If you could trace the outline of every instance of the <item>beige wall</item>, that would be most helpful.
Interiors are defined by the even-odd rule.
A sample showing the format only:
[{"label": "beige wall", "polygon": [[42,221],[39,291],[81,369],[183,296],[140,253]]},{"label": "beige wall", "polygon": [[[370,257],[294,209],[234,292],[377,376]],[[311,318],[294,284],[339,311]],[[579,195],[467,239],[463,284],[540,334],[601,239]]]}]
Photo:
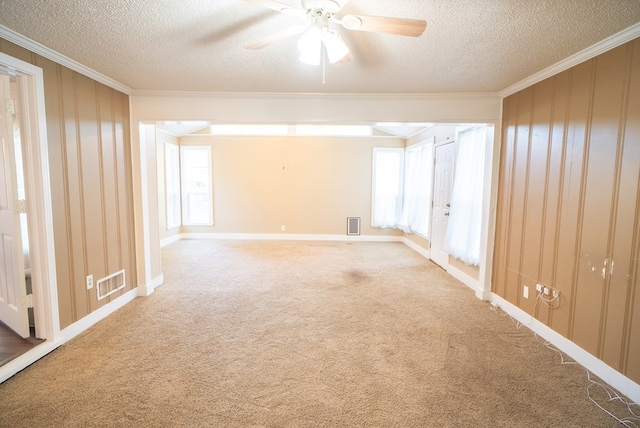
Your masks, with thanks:
[{"label": "beige wall", "polygon": [[96,280],[122,269],[126,271],[127,291],[136,287],[136,278],[133,233],[133,216],[129,116],[129,100],[128,96],[96,82],[80,74],[0,38],[0,51],[42,68],[44,75],[48,146],[51,184],[59,310],[61,328],[67,327],[118,296],[122,291],[98,302],[95,288],[86,291],[86,276],[92,274]]},{"label": "beige wall", "polygon": [[[638,259],[640,255],[640,187],[640,39],[637,39],[504,99],[503,130],[493,278],[493,291],[539,320],[636,382],[640,381],[640,295],[638,291]],[[560,306],[555,310],[535,301],[535,286],[538,282],[561,290]],[[524,285],[529,286],[530,298],[523,298]]]},{"label": "beige wall", "polygon": [[373,147],[404,147],[404,140],[400,138],[380,137],[371,138],[303,137],[180,137],[180,145],[209,145],[212,149],[213,187],[214,197],[214,227],[182,227],[182,233],[236,233],[281,234],[281,225],[285,225],[287,234],[309,234],[346,235],[346,217],[361,217],[361,234],[366,235],[399,235],[399,232],[387,229],[371,228],[371,172]]}]

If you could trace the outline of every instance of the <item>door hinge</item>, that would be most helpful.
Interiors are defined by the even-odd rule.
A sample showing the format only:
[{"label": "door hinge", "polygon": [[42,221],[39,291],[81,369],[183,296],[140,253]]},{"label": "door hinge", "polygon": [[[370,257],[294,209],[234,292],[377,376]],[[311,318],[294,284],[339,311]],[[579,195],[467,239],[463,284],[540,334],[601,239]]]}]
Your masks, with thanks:
[{"label": "door hinge", "polygon": [[11,115],[15,115],[17,110],[17,105],[16,100],[10,99],[5,100],[7,101],[6,108],[7,106],[7,114]]},{"label": "door hinge", "polygon": [[21,199],[17,200],[17,207],[16,209],[18,214],[26,214],[26,202],[24,199]]},{"label": "door hinge", "polygon": [[25,297],[24,301],[23,306],[27,308],[34,308],[33,299],[33,294],[27,294]]}]

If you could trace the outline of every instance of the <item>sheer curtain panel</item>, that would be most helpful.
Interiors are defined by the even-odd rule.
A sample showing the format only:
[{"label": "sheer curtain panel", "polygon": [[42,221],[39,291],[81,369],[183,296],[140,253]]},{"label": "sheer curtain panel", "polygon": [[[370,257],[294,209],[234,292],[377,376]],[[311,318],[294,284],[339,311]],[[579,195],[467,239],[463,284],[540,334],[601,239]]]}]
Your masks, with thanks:
[{"label": "sheer curtain panel", "polygon": [[479,265],[480,261],[481,228],[484,173],[486,140],[488,129],[485,125],[462,131],[458,134],[458,150],[451,201],[450,213],[445,240],[445,251],[450,255],[470,265]]}]

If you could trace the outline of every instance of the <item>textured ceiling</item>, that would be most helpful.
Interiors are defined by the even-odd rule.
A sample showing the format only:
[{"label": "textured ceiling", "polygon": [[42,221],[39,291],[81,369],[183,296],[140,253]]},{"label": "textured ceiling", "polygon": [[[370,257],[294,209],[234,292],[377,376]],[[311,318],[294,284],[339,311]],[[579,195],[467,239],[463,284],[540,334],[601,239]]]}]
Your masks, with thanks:
[{"label": "textured ceiling", "polygon": [[[423,19],[428,22],[426,32],[418,38],[340,30],[355,57],[348,63],[326,66],[326,83],[322,84],[322,68],[299,63],[295,37],[285,40],[259,51],[245,50],[244,46],[304,20],[239,0],[0,0],[0,24],[50,48],[135,90],[168,91],[320,93],[416,93],[498,92],[640,21],[640,0],[352,0],[343,8],[343,13]],[[299,0],[280,0],[297,7]]]}]

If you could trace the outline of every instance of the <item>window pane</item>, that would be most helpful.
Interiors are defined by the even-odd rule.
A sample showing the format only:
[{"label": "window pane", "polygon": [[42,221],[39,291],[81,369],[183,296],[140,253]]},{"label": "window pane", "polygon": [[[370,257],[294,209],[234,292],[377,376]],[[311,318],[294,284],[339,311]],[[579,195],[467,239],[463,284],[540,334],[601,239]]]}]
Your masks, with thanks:
[{"label": "window pane", "polygon": [[194,146],[180,146],[181,153],[182,169],[183,225],[213,225],[212,204],[211,173],[211,154],[210,147]]},{"label": "window pane", "polygon": [[373,180],[372,203],[372,226],[377,227],[395,227],[398,223],[401,200],[402,177],[403,149],[380,149],[374,148],[373,159]]},{"label": "window pane", "polygon": [[433,169],[432,145],[423,144],[419,146],[407,149],[405,161],[405,174],[402,217],[402,226],[403,230],[409,233],[418,233],[428,238],[428,229],[430,216],[432,179]]}]

